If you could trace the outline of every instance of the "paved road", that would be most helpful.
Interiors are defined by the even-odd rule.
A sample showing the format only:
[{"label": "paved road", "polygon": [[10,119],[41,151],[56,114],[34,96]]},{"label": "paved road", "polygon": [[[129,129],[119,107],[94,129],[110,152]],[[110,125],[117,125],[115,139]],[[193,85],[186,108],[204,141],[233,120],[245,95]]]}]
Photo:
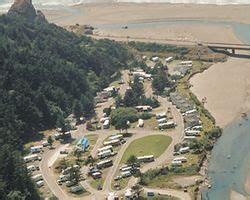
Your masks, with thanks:
[{"label": "paved road", "polygon": [[55,196],[56,196],[61,200],[66,200],[70,198],[61,188],[56,182],[56,177],[52,174],[54,174],[52,170],[49,166],[49,162],[51,165],[50,159],[52,158],[62,150],[66,148],[66,145],[59,145],[56,149],[46,152],[43,156],[43,158],[39,165],[40,170],[41,168],[41,173],[45,182],[51,190]]}]

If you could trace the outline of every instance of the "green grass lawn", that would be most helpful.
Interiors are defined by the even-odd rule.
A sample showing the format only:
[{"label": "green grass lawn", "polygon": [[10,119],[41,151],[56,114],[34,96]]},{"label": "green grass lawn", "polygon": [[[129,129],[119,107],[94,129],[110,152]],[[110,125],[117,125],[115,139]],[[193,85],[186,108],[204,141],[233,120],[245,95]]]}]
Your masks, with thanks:
[{"label": "green grass lawn", "polygon": [[126,162],[128,158],[132,155],[139,156],[150,155],[154,155],[155,158],[159,157],[168,147],[170,144],[172,140],[172,138],[168,136],[162,135],[155,135],[151,136],[147,136],[136,140],[131,143],[125,152],[122,158],[121,162],[124,163]]},{"label": "green grass lawn", "polygon": [[90,150],[92,150],[96,143],[98,138],[98,135],[92,134],[91,135],[87,135],[86,137],[89,141],[90,145]]},{"label": "green grass lawn", "polygon": [[100,179],[92,180],[90,183],[91,187],[95,189],[98,189],[99,184],[102,188],[104,181],[104,179],[102,178]]}]

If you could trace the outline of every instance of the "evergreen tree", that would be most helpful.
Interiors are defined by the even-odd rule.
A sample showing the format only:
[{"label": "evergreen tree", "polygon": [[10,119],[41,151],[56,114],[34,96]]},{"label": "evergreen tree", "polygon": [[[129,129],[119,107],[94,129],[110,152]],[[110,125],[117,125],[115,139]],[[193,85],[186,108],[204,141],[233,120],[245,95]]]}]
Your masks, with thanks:
[{"label": "evergreen tree", "polygon": [[81,103],[79,102],[81,101],[75,100],[73,106],[73,113],[76,119],[79,120],[82,115],[83,108]]}]

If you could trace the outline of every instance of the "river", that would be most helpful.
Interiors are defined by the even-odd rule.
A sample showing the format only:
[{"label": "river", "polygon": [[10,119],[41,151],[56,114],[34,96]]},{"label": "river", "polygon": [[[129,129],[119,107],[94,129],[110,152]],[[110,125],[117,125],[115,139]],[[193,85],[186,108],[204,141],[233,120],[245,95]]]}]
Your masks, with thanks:
[{"label": "river", "polygon": [[[227,126],[224,130],[222,137],[219,139],[212,152],[212,155],[209,163],[208,174],[211,179],[213,186],[211,190],[204,195],[205,199],[214,200],[228,200],[230,196],[230,191],[233,190],[244,195],[248,195],[247,194],[244,188],[245,183],[248,171],[249,171],[250,157],[250,147],[249,143],[250,139],[250,122],[242,119]],[[232,155],[230,159],[228,159],[228,155]]]}]

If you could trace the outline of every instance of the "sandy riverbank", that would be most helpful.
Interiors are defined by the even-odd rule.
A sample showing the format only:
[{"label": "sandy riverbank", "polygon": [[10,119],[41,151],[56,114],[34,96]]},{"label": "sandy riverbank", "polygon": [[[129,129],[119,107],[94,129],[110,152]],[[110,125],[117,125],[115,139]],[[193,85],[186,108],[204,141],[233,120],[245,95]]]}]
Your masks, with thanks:
[{"label": "sandy riverbank", "polygon": [[[229,58],[227,62],[223,63],[217,63],[201,74],[195,75],[190,81],[193,87],[191,89],[193,92],[200,100],[205,97],[207,98],[207,102],[205,106],[211,113],[215,117],[217,125],[224,127],[235,120],[241,117],[242,112],[250,112],[250,82],[249,78],[250,74],[250,59],[234,58]],[[231,190],[230,199],[233,200],[243,200],[250,199],[249,197],[246,197],[241,194]],[[247,193],[250,194],[250,171],[249,174],[246,178],[245,188]]]},{"label": "sandy riverbank", "polygon": [[207,102],[205,106],[211,113],[215,118],[218,126],[224,127],[235,119],[240,117],[242,112],[250,111],[250,79],[249,81],[250,73],[250,59],[229,58],[227,62],[223,63],[217,63],[201,74],[198,74],[190,80],[193,86],[191,89],[197,96],[200,100],[205,97],[207,98]]}]

